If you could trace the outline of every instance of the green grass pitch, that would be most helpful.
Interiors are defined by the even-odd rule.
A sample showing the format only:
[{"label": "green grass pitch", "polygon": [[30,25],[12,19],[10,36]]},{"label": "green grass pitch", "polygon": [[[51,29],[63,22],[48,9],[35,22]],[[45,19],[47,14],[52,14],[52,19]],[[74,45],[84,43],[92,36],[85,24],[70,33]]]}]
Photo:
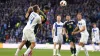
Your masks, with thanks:
[{"label": "green grass pitch", "polygon": [[[54,56],[52,54],[52,50],[45,49],[47,50],[41,49],[34,49],[33,52],[33,56]],[[17,49],[2,49],[4,48],[0,49],[0,56],[14,56],[14,54],[16,50]],[[66,50],[61,50],[61,55],[64,56],[71,56],[71,55],[70,51]],[[90,56],[100,56],[100,52],[99,51],[95,52],[93,52],[89,51]],[[19,56],[20,56],[24,53],[26,49],[22,49],[19,54]],[[84,51],[81,51],[79,54],[79,56],[85,56]]]}]

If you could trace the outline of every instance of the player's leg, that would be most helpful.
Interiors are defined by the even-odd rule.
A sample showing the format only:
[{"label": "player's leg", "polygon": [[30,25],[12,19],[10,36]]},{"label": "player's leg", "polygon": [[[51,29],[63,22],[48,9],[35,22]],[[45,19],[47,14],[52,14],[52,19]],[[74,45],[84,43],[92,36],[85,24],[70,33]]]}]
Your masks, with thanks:
[{"label": "player's leg", "polygon": [[[26,41],[25,46],[26,44],[27,49],[30,47],[31,43],[30,41]],[[32,56],[32,51],[30,51],[30,54],[29,52],[28,56]]]},{"label": "player's leg", "polygon": [[16,51],[15,56],[18,56],[19,51],[20,51],[26,42],[24,39],[19,46]]},{"label": "player's leg", "polygon": [[57,55],[60,56],[61,56],[60,53],[61,48],[61,44],[60,42],[57,50]]},{"label": "player's leg", "polygon": [[16,51],[15,56],[18,56],[19,51],[20,51],[26,42],[27,39],[25,35],[25,30],[23,33],[22,41]]},{"label": "player's leg", "polygon": [[99,45],[99,52],[100,50],[100,42],[98,43]]},{"label": "player's leg", "polygon": [[70,43],[70,50],[72,54],[71,56],[74,56],[76,53],[76,48],[75,43],[71,42]]},{"label": "player's leg", "polygon": [[53,39],[54,46],[53,51],[53,56],[54,56],[58,55],[56,54],[57,50],[56,47],[58,40],[56,35]]},{"label": "player's leg", "polygon": [[92,37],[92,43],[93,51],[96,51],[96,48],[94,42],[96,42],[94,37],[93,39]]},{"label": "player's leg", "polygon": [[78,50],[77,48],[76,56],[77,56],[79,52],[81,49],[82,47],[84,49],[86,56],[89,56],[88,52],[85,46],[85,42],[86,44],[88,40],[88,37],[83,35],[82,35],[80,40]]},{"label": "player's leg", "polygon": [[96,51],[96,48],[94,42],[92,42],[93,51]]},{"label": "player's leg", "polygon": [[75,40],[72,36],[70,39],[70,50],[72,54],[71,56],[73,56],[77,53],[76,52]]},{"label": "player's leg", "polygon": [[56,56],[56,51],[57,51],[56,47],[57,43],[55,41],[54,43],[54,47],[53,52],[53,56]]},{"label": "player's leg", "polygon": [[82,47],[85,52],[86,56],[89,56],[88,51],[83,43]]},{"label": "player's leg", "polygon": [[31,42],[31,44],[29,48],[28,48],[24,54],[24,56],[28,56],[28,55],[32,50],[35,46],[35,42]]},{"label": "player's leg", "polygon": [[27,38],[29,42],[30,40],[31,44],[29,48],[28,48],[24,54],[24,56],[28,56],[28,55],[32,50],[35,46],[36,39],[33,31],[29,30],[27,30]]}]

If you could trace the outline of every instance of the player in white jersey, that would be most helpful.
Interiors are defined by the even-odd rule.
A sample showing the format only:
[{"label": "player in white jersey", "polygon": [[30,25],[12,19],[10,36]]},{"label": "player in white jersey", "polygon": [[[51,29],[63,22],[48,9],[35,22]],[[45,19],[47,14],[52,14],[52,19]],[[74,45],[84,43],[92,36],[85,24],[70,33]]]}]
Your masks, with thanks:
[{"label": "player in white jersey", "polygon": [[99,49],[100,51],[100,41],[99,32],[99,28],[95,25],[97,24],[93,23],[92,34],[92,41],[93,51],[96,51],[97,50],[94,43],[95,43],[99,44]]},{"label": "player in white jersey", "polygon": [[35,38],[34,32],[34,28],[36,24],[41,24],[41,18],[38,13],[40,12],[40,9],[38,5],[34,5],[33,7],[33,11],[35,11],[31,13],[29,17],[29,19],[27,23],[27,24],[23,30],[23,34],[22,41],[17,50],[16,51],[15,56],[18,56],[19,51],[20,51],[26,42],[27,40],[31,42],[31,45],[30,46],[26,51],[23,56],[28,56],[29,52],[32,51],[32,50],[35,46],[36,39]]},{"label": "player in white jersey", "polygon": [[[61,21],[61,16],[59,14],[57,17],[57,23],[56,21],[53,25],[52,34],[54,44],[53,55],[54,56],[59,55],[57,56],[61,56],[60,53],[61,45],[63,41],[63,34],[62,36],[63,30],[62,31],[63,27],[63,23]],[[57,49],[56,46],[58,43],[59,45],[59,47]]]},{"label": "player in white jersey", "polygon": [[[86,23],[84,19],[82,19],[82,16],[81,13],[79,13],[77,14],[78,23],[77,26],[72,33],[74,35],[75,34],[81,33],[81,38],[80,38],[79,46],[76,53],[76,56],[78,56],[79,51],[81,50],[81,48],[83,48],[85,52],[86,56],[89,56],[87,49],[86,49],[85,44],[87,43],[88,40],[88,37],[89,37],[88,31],[87,31]],[[79,29],[79,30],[78,30]],[[78,30],[78,31],[77,30]]]}]

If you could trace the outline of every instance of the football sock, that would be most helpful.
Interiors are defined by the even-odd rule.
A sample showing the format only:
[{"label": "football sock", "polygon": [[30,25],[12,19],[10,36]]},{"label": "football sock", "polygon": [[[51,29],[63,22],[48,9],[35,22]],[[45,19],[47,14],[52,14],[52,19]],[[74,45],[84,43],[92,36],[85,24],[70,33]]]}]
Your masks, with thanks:
[{"label": "football sock", "polygon": [[81,46],[79,46],[76,52],[76,56],[77,56],[81,49]]},{"label": "football sock", "polygon": [[20,51],[19,47],[16,51],[15,55],[18,56],[19,51]]},{"label": "football sock", "polygon": [[28,48],[24,54],[25,55],[27,55],[32,51],[31,48]]},{"label": "football sock", "polygon": [[76,47],[74,47],[74,54],[76,54]]},{"label": "football sock", "polygon": [[60,54],[60,50],[58,48],[57,50],[57,54]]},{"label": "football sock", "polygon": [[53,49],[53,55],[56,55],[56,49]]},{"label": "football sock", "polygon": [[73,48],[71,46],[70,50],[73,55]]},{"label": "football sock", "polygon": [[83,48],[85,52],[86,56],[89,56],[88,52],[85,46]]},{"label": "football sock", "polygon": [[95,45],[96,44],[92,44],[93,48],[93,50],[96,50]]}]

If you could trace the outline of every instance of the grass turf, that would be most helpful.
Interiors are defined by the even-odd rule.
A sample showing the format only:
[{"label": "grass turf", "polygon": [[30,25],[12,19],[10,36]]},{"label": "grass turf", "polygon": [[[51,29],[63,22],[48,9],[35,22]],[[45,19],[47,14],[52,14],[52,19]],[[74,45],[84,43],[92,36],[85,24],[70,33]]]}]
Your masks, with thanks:
[{"label": "grass turf", "polygon": [[[33,56],[52,56],[52,50],[45,49],[47,50],[41,49],[34,49],[33,52]],[[0,56],[14,56],[16,49],[0,49]],[[61,55],[64,56],[71,56],[71,55],[70,51],[66,50],[61,50]],[[90,56],[100,56],[100,52],[99,51],[95,52],[93,52],[89,51]],[[24,53],[26,49],[22,49],[19,54],[19,56],[20,56]],[[79,56],[85,56],[84,52],[82,50],[79,54]]]}]

